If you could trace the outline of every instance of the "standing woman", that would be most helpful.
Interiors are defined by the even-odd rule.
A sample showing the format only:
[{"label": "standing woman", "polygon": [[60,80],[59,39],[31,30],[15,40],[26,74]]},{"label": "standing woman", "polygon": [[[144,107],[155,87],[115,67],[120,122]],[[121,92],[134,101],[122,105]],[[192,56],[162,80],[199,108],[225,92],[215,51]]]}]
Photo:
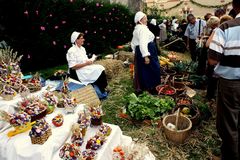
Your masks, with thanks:
[{"label": "standing woman", "polygon": [[83,45],[85,40],[84,38],[84,34],[79,32],[74,31],[71,36],[71,42],[73,45],[68,51],[66,56],[70,73],[70,77],[83,83],[84,85],[93,84],[97,85],[101,92],[104,93],[107,86],[107,81],[105,73],[105,68],[101,65],[93,64],[93,59],[89,59],[87,56],[85,48],[81,45]]},{"label": "standing woman", "polygon": [[156,46],[154,42],[154,34],[148,29],[147,24],[147,15],[140,11],[138,12],[137,12],[135,16],[134,21],[136,24],[135,28],[133,32],[133,37],[131,42],[131,46],[133,51],[135,54],[135,69],[134,82],[135,90],[137,94],[141,93],[143,91],[147,91],[151,93],[151,94],[155,94],[157,93],[155,87],[160,84],[160,66],[158,58],[158,51]]}]

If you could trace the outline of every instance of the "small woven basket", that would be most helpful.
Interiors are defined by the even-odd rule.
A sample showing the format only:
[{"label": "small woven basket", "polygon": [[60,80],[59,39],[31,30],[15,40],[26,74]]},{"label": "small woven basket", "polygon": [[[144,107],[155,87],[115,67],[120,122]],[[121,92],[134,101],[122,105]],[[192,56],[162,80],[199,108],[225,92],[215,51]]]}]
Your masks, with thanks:
[{"label": "small woven basket", "polygon": [[0,96],[4,99],[3,100],[9,101],[13,99],[14,95],[1,94],[3,95]]},{"label": "small woven basket", "polygon": [[98,118],[91,118],[91,125],[95,126],[99,126],[102,125],[103,121],[102,123],[102,117]]},{"label": "small woven basket", "polygon": [[30,91],[30,93],[31,93],[41,90],[42,87],[40,86],[27,85],[27,86]]},{"label": "small woven basket", "polygon": [[31,140],[32,144],[44,144],[47,140],[52,134],[52,132],[50,128],[41,136],[39,137],[31,137]]},{"label": "small woven basket", "polygon": [[167,127],[167,124],[170,123],[175,124],[177,115],[173,114],[172,115],[168,115],[163,118],[163,122],[164,132],[166,136],[167,139],[175,143],[180,144],[184,142],[188,137],[191,129],[192,127],[192,123],[190,119],[186,117],[182,116],[179,116],[178,119],[178,130],[173,130]]},{"label": "small woven basket", "polygon": [[39,119],[41,119],[47,115],[47,109],[44,110],[40,113],[36,115],[30,115],[31,117],[31,122],[35,121]]}]

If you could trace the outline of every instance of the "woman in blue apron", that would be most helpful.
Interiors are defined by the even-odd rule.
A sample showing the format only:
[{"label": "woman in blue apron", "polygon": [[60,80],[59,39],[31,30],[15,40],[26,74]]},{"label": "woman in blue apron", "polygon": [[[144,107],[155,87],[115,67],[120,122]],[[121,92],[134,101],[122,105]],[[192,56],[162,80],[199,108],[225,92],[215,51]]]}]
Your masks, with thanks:
[{"label": "woman in blue apron", "polygon": [[148,29],[147,24],[147,15],[140,11],[138,12],[137,12],[135,16],[134,21],[136,24],[135,28],[133,32],[133,37],[131,42],[131,46],[135,55],[135,59],[134,66],[135,64],[134,84],[136,93],[140,93],[143,91],[147,91],[151,93],[152,94],[157,94],[156,89],[155,89],[157,85],[159,85],[161,81],[160,76],[160,66],[158,58],[158,50],[156,45],[154,42],[154,34]]}]

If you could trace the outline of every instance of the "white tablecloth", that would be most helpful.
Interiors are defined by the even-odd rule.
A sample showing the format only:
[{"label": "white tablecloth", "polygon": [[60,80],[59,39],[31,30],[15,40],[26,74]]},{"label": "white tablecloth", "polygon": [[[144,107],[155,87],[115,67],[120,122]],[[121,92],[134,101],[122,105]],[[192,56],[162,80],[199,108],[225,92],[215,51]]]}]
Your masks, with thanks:
[{"label": "white tablecloth", "polygon": [[[78,112],[84,108],[84,105],[79,105],[75,108],[75,112],[72,114],[65,114],[64,109],[57,108],[52,114],[46,116],[46,120],[51,126],[52,130],[52,134],[49,138],[43,145],[33,144],[32,143],[29,135],[29,131],[16,135],[10,138],[6,137],[8,132],[14,128],[7,123],[0,121],[0,160],[60,160],[59,153],[60,148],[64,143],[68,142],[70,143],[71,132],[71,128],[72,124],[76,123],[78,119]],[[131,137],[124,136],[119,126],[108,124],[112,128],[112,132],[107,138],[107,140],[100,149],[97,150],[97,160],[112,160],[112,151],[117,145],[130,144],[132,140]],[[10,113],[14,113],[14,107],[22,98],[18,95],[11,101],[4,101],[0,98],[0,109],[4,110]],[[83,145],[81,147],[81,151],[85,150],[86,144],[89,139],[96,134],[98,127],[89,127],[85,136]],[[52,118],[61,112],[64,116],[64,124],[60,127],[55,127],[51,122]],[[41,91],[37,92],[32,95],[40,96],[45,89],[44,87]],[[145,160],[154,160],[155,158],[150,153],[150,158],[146,156]]]}]

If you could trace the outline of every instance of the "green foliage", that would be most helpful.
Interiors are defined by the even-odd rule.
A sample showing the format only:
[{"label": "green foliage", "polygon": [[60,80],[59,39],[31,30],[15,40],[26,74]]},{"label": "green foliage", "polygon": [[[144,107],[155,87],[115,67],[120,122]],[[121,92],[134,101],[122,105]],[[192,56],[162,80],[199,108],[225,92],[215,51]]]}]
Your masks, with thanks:
[{"label": "green foliage", "polygon": [[193,62],[183,61],[177,61],[175,62],[174,63],[174,68],[177,72],[181,73],[184,72],[195,73],[197,69],[197,63]]},{"label": "green foliage", "polygon": [[170,97],[165,97],[161,98],[155,97],[151,95],[146,92],[145,92],[138,96],[138,97],[133,93],[126,97],[127,103],[127,113],[130,114],[131,117],[137,120],[151,119],[154,120],[159,118],[160,116],[169,111],[175,106],[175,104],[174,100]]}]

